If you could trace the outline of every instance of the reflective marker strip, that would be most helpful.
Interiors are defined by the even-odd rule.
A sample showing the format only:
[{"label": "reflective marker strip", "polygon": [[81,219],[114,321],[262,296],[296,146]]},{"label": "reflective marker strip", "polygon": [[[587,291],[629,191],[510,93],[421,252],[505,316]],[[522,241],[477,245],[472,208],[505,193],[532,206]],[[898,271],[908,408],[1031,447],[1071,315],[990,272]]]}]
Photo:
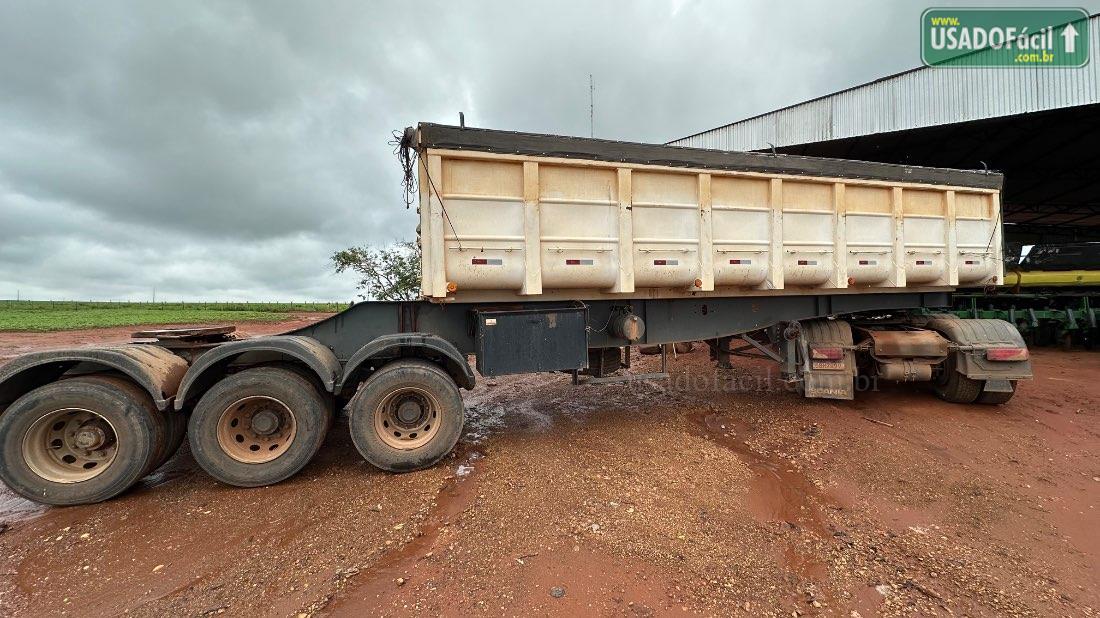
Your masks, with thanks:
[{"label": "reflective marker strip", "polygon": [[967,265],[976,265],[980,263],[978,260],[966,260],[963,262]]},{"label": "reflective marker strip", "polygon": [[1029,359],[1029,351],[1025,348],[993,348],[986,350],[986,359],[993,361],[1020,361]]},{"label": "reflective marker strip", "polygon": [[471,260],[471,264],[476,265],[502,265],[502,259],[498,258],[474,258]]},{"label": "reflective marker strip", "polygon": [[678,265],[678,260],[674,259],[667,260],[654,260],[653,264],[657,266],[674,266]]},{"label": "reflective marker strip", "polygon": [[932,261],[930,260],[916,260],[915,264],[919,266],[923,266],[932,265]]},{"label": "reflective marker strip", "polygon": [[877,265],[877,260],[859,260],[858,264],[862,266],[871,265]]},{"label": "reflective marker strip", "polygon": [[796,265],[805,266],[815,266],[818,264],[817,260],[798,260]]},{"label": "reflective marker strip", "polygon": [[593,265],[595,260],[591,259],[566,259],[565,262],[566,265]]},{"label": "reflective marker strip", "polygon": [[819,347],[815,348],[811,347],[811,359],[839,360],[844,358],[844,350],[839,347]]},{"label": "reflective marker strip", "polygon": [[752,259],[733,259],[729,260],[729,264],[742,265],[748,265],[752,263]]}]

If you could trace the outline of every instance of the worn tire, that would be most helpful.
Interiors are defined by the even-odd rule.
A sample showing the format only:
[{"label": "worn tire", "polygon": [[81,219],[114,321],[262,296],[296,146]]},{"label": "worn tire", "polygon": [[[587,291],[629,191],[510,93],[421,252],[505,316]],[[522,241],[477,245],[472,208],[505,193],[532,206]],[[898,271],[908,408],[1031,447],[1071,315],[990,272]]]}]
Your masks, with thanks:
[{"label": "worn tire", "polygon": [[1015,395],[1017,380],[1011,380],[1012,392],[982,392],[976,400],[976,403],[992,405],[997,405],[1007,403]]},{"label": "worn tire", "polygon": [[[159,414],[147,393],[123,379],[103,376],[83,376],[58,381],[35,389],[14,402],[0,417],[0,478],[15,492],[31,500],[52,505],[73,505],[100,502],[124,492],[145,475],[163,447],[162,424],[158,422]],[[25,442],[40,420],[69,408],[92,411],[110,424],[114,434],[115,456],[94,477],[76,482],[54,482],[40,475],[31,468],[24,455]]]},{"label": "worn tire", "polygon": [[[188,425],[188,438],[193,457],[205,471],[221,482],[240,487],[256,487],[277,483],[294,475],[306,466],[319,450],[325,438],[331,419],[330,406],[312,383],[295,371],[279,367],[257,367],[231,375],[218,382],[202,396],[192,413]],[[219,439],[219,424],[232,407],[249,398],[256,399],[272,399],[283,405],[293,420],[293,435],[278,446],[283,449],[273,460],[250,463],[234,457]]]},{"label": "worn tire", "polygon": [[[407,472],[430,467],[450,453],[460,437],[464,421],[464,407],[458,387],[450,376],[441,368],[424,360],[414,359],[403,359],[386,365],[372,375],[355,394],[348,405],[351,436],[356,448],[369,463],[383,470],[394,472]],[[433,402],[421,412],[425,419],[438,425],[426,443],[409,448],[396,448],[389,437],[383,439],[376,424],[376,416],[384,414],[382,409],[392,397],[401,397],[410,392],[417,392]]]},{"label": "worn tire", "polygon": [[128,380],[114,376],[102,376],[102,380],[109,381],[117,389],[126,393],[135,400],[146,401],[150,414],[150,419],[153,436],[154,453],[142,477],[151,473],[161,466],[170,456],[169,450],[174,428],[170,422],[168,416],[171,412],[162,412],[156,409],[155,405],[145,390],[136,384]]},{"label": "worn tire", "polygon": [[170,460],[177,452],[182,444],[187,432],[188,418],[184,413],[171,410],[167,410],[161,413],[165,419],[167,427],[166,444],[165,449],[161,455],[159,463],[154,466],[153,470],[158,469]]},{"label": "worn tire", "polygon": [[965,404],[974,403],[982,393],[984,381],[968,378],[956,370],[957,362],[953,353],[944,361],[943,370],[933,383],[933,389],[940,398],[948,402]]}]

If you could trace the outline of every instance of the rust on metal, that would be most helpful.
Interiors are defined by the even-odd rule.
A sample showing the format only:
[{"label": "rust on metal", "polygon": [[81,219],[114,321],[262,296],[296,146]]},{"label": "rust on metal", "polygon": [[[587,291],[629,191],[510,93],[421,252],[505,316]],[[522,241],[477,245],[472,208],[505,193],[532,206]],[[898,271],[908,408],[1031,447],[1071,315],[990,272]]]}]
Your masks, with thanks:
[{"label": "rust on metal", "polygon": [[289,450],[296,436],[297,424],[292,410],[283,402],[269,396],[250,396],[242,399],[232,404],[224,410],[218,421],[217,434],[219,445],[225,454],[237,461],[248,464],[260,464],[275,460]]},{"label": "rust on metal", "polygon": [[159,345],[137,344],[125,344],[92,348],[57,349],[31,353],[17,358],[0,368],[0,408],[21,396],[37,385],[56,379],[67,371],[76,369],[84,373],[106,369],[120,371],[150,393],[159,411],[167,409],[174,397],[188,366],[184,359]]},{"label": "rust on metal", "polygon": [[894,330],[888,331],[868,330],[864,333],[872,340],[872,355],[876,357],[937,358],[947,357],[949,350],[949,341],[934,331],[928,330]]},{"label": "rust on metal", "polygon": [[169,340],[192,339],[224,337],[235,332],[236,327],[231,325],[195,327],[187,328],[156,329],[134,332],[131,336],[135,339],[146,339]]},{"label": "rust on metal", "polygon": [[219,326],[145,330],[132,333],[133,339],[151,343],[155,342],[157,346],[170,350],[183,358],[190,364],[201,354],[221,344],[236,340],[235,331],[237,327],[229,325]]}]

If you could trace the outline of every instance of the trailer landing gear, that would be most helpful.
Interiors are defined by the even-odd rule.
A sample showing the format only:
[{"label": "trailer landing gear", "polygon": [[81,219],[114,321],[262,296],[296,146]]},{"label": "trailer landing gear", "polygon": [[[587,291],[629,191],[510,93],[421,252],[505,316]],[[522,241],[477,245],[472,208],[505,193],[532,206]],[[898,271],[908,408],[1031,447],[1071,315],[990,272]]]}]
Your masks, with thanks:
[{"label": "trailer landing gear", "polygon": [[277,483],[299,472],[319,450],[329,427],[332,413],[330,407],[311,381],[291,369],[280,367],[259,367],[233,374],[214,385],[200,400],[191,416],[188,435],[194,457],[203,469],[222,482],[240,487],[255,487]]},{"label": "trailer landing gear", "polygon": [[402,359],[386,365],[370,377],[348,403],[351,435],[356,447],[366,460],[377,467],[390,472],[406,472],[430,467],[450,452],[460,436],[464,419],[464,408],[458,388],[453,379],[438,366],[419,359]]}]

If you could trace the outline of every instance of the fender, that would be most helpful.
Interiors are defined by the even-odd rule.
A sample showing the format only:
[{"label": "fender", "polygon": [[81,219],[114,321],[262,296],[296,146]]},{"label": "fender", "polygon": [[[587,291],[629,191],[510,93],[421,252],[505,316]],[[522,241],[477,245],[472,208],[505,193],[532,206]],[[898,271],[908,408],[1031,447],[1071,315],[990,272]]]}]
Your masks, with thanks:
[{"label": "fender", "polygon": [[161,347],[147,344],[130,344],[126,345],[91,348],[64,349],[35,352],[21,356],[0,368],[0,410],[31,390],[55,380],[70,370],[76,369],[81,373],[89,373],[104,369],[119,371],[131,379],[149,393],[159,410],[167,410],[171,405],[187,369],[187,363],[180,357]]},{"label": "fender", "polygon": [[[803,393],[806,398],[820,398],[853,400],[855,396],[854,379],[857,374],[856,361],[853,350],[853,337],[850,323],[841,320],[813,319],[800,322],[801,332],[798,343],[803,346],[802,353]],[[814,369],[810,356],[810,347],[818,347],[814,344],[823,344],[827,346],[841,346],[843,350],[842,366],[823,370]]]},{"label": "fender", "polygon": [[254,353],[279,358],[289,357],[305,364],[317,375],[324,389],[332,393],[341,374],[339,362],[332,351],[311,337],[296,335],[254,338],[222,344],[199,356],[184,376],[174,403],[176,410],[181,410],[192,399],[201,395],[212,382],[223,373],[228,365],[243,354]]},{"label": "fender", "polygon": [[966,346],[975,346],[980,349],[958,353],[958,371],[969,378],[976,379],[1025,379],[1033,377],[1030,360],[1008,362],[987,360],[984,353],[985,348],[1005,346],[1023,348],[1027,347],[1017,328],[1011,323],[997,319],[966,319],[953,316],[936,316],[928,322],[927,327],[938,332],[955,344]]},{"label": "fender", "polygon": [[377,337],[358,350],[346,364],[338,386],[338,390],[345,388],[364,363],[375,358],[425,357],[438,361],[458,385],[469,390],[475,386],[475,376],[465,356],[450,342],[438,336],[424,333],[402,333]]}]

